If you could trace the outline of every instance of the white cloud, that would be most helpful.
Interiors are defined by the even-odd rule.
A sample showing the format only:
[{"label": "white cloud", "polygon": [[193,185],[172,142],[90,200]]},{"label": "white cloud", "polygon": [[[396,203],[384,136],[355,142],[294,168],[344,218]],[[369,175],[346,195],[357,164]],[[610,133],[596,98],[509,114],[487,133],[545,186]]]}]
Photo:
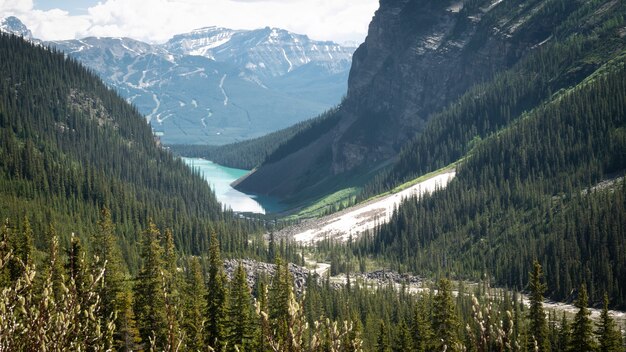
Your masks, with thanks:
[{"label": "white cloud", "polygon": [[253,29],[268,26],[284,28],[297,33],[307,34],[314,39],[339,41],[354,40],[363,40],[367,32],[367,27],[378,5],[378,0],[183,0],[106,0],[88,9],[86,15],[71,15],[66,11],[58,9],[44,11],[35,9],[32,0],[0,0],[0,17],[14,15],[21,19],[33,32],[34,36],[46,40],[56,40],[90,36],[125,36],[149,42],[164,42],[174,34],[186,32],[201,27],[213,25],[237,29]]}]

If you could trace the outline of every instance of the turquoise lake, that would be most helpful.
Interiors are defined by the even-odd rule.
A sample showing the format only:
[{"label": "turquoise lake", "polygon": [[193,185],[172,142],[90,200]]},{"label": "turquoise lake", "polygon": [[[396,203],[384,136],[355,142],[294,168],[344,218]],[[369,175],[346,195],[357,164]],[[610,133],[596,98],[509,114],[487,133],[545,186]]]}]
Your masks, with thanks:
[{"label": "turquoise lake", "polygon": [[248,170],[244,170],[226,167],[212,162],[208,160],[197,158],[187,158],[183,157],[182,160],[188,165],[194,169],[198,170],[204,177],[214,191],[218,200],[225,206],[237,212],[245,212],[266,214],[267,213],[280,211],[285,208],[277,201],[271,198],[262,196],[245,194],[231,187],[231,183],[248,173]]}]

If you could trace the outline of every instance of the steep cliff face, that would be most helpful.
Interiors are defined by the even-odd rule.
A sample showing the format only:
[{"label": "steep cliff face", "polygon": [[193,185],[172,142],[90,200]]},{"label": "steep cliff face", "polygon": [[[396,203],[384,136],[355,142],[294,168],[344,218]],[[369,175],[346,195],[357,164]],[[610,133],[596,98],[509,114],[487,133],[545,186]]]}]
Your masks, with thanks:
[{"label": "steep cliff face", "polygon": [[550,38],[562,19],[579,5],[579,1],[515,0],[464,1],[420,0],[381,0],[379,9],[370,25],[367,38],[354,54],[349,80],[348,96],[336,113],[336,123],[330,128],[321,129],[304,148],[300,143],[281,158],[265,164],[238,185],[241,190],[278,196],[288,200],[305,198],[358,182],[356,175],[362,176],[393,159],[405,143],[423,128],[430,115],[447,106],[472,86],[488,79],[497,72],[512,66],[523,56]]}]

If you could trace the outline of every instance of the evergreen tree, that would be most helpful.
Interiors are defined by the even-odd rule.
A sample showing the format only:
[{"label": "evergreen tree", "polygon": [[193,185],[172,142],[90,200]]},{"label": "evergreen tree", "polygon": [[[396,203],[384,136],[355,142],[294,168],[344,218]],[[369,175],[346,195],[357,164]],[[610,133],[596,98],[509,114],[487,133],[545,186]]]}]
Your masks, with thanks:
[{"label": "evergreen tree", "polygon": [[543,278],[543,271],[541,266],[538,261],[535,260],[533,264],[533,270],[530,274],[530,278],[529,287],[531,292],[529,298],[530,302],[529,313],[529,328],[528,349],[534,351],[536,347],[539,352],[546,352],[550,349],[548,334],[548,328],[547,321],[543,306],[544,293],[546,289],[546,285],[542,282]]},{"label": "evergreen tree", "polygon": [[163,248],[163,262],[164,266],[162,284],[165,297],[165,303],[168,331],[168,347],[173,348],[181,343],[179,333],[179,320],[183,318],[179,316],[181,303],[179,289],[182,283],[179,279],[177,261],[177,255],[172,232],[169,228],[164,231],[161,241]]},{"label": "evergreen tree", "polygon": [[11,261],[8,264],[8,268],[11,281],[14,282],[17,278],[22,276],[25,266],[32,263],[33,239],[33,231],[27,216],[24,216],[22,227],[22,231],[12,231],[12,239],[9,243],[13,250],[14,254]]},{"label": "evergreen tree", "polygon": [[569,324],[567,320],[565,312],[563,312],[558,335],[558,342],[555,351],[567,351],[569,347],[570,343],[571,333]]},{"label": "evergreen tree", "polygon": [[429,318],[428,320],[425,304],[426,298],[422,297],[418,302],[414,309],[413,314],[412,326],[411,327],[413,339],[413,346],[417,352],[424,352],[430,349],[432,338],[432,330]]},{"label": "evergreen tree", "polygon": [[[118,350],[123,351],[134,351],[139,349],[138,345],[141,341],[136,322],[134,307],[134,299],[132,291],[127,287],[116,295],[115,307],[117,307],[115,313],[115,327],[114,342]],[[106,319],[108,316],[104,316]]]},{"label": "evergreen tree", "polygon": [[217,351],[221,351],[225,340],[225,323],[226,313],[225,309],[226,301],[226,289],[225,285],[227,280],[223,270],[223,263],[221,257],[219,243],[216,233],[212,233],[209,254],[209,266],[208,270],[206,318],[204,328],[205,344],[209,346]]},{"label": "evergreen tree", "polygon": [[290,299],[293,294],[291,280],[291,275],[288,269],[288,265],[278,258],[276,260],[276,270],[271,282],[269,293],[269,300],[268,304],[269,312],[269,318],[272,330],[276,332],[279,344],[289,343],[288,339],[290,319]]},{"label": "evergreen tree", "polygon": [[102,316],[107,317],[115,317],[115,329],[114,340],[118,349],[129,351],[134,350],[139,338],[132,308],[132,293],[128,281],[128,275],[126,266],[122,258],[119,246],[115,237],[115,226],[112,221],[111,214],[107,208],[101,208],[100,217],[97,224],[97,229],[94,233],[93,239],[94,254],[100,263],[106,265],[102,284],[97,288],[102,300]]},{"label": "evergreen tree", "polygon": [[376,343],[376,351],[379,352],[391,352],[391,349],[389,341],[389,332],[383,320],[381,320],[380,323],[379,331]]},{"label": "evergreen tree", "polygon": [[142,266],[136,278],[135,291],[135,313],[137,321],[137,325],[142,342],[146,348],[152,340],[156,348],[163,350],[168,343],[168,324],[165,297],[165,293],[163,290],[163,250],[160,244],[160,232],[154,223],[150,222],[149,227],[144,231],[143,236],[141,257],[142,261]]},{"label": "evergreen tree", "polygon": [[228,317],[228,333],[229,349],[233,350],[237,349],[242,350],[246,350],[251,345],[252,333],[251,306],[252,299],[250,289],[247,282],[247,275],[243,266],[240,262],[235,272],[231,285],[229,298]]},{"label": "evergreen tree", "polygon": [[438,291],[434,298],[433,305],[433,310],[432,323],[434,335],[434,349],[440,351],[461,351],[461,344],[458,335],[459,325],[454,303],[450,281],[444,278],[440,280],[438,287]]},{"label": "evergreen tree", "polygon": [[87,286],[87,270],[84,257],[84,253],[79,239],[72,234],[70,242],[70,246],[67,250],[67,262],[65,266],[68,279],[71,284],[76,291],[76,295],[80,298],[83,298],[89,288]]},{"label": "evergreen tree", "polygon": [[187,348],[192,351],[203,350],[204,342],[203,329],[206,307],[206,290],[199,258],[193,257],[189,259],[184,295],[184,310],[182,326],[185,332]]},{"label": "evergreen tree", "polygon": [[596,344],[593,335],[593,326],[590,317],[590,312],[588,308],[588,297],[585,283],[582,284],[578,293],[578,298],[575,305],[579,310],[576,314],[572,326],[572,337],[570,343],[570,351],[585,352],[593,352],[596,348]]},{"label": "evergreen tree", "polygon": [[603,303],[603,307],[596,331],[599,343],[599,352],[618,352],[623,351],[622,344],[621,333],[614,320],[609,313],[608,307],[609,303],[608,294],[605,293]]},{"label": "evergreen tree", "polygon": [[413,351],[413,347],[411,335],[408,327],[405,320],[403,319],[398,327],[397,336],[394,346],[393,350],[398,352],[409,351]]}]

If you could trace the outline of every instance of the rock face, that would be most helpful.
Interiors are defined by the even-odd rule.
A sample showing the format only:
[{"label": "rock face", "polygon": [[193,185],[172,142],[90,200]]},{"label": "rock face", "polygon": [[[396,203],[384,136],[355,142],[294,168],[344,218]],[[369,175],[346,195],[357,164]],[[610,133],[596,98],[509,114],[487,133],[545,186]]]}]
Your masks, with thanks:
[{"label": "rock face", "polygon": [[348,85],[348,96],[337,112],[337,121],[331,128],[313,132],[317,137],[303,147],[299,145],[281,160],[264,165],[238,185],[238,189],[250,192],[273,195],[288,200],[305,199],[313,194],[325,194],[357,183],[357,178],[391,161],[406,142],[422,129],[432,114],[447,106],[471,87],[491,77],[497,72],[512,66],[530,50],[550,37],[559,23],[552,20],[553,13],[544,8],[548,1],[518,1],[484,0],[480,1],[436,0],[380,0],[380,7],[370,25],[367,38],[354,54]]},{"label": "rock face", "polygon": [[347,89],[347,79],[355,47],[346,47],[330,42],[312,40],[305,36],[274,28],[266,28],[248,31],[214,27],[208,27],[175,36],[164,44],[154,45],[127,38],[87,38],[47,43],[66,53],[92,69],[108,84],[114,88],[145,115],[155,131],[163,133],[161,140],[167,144],[224,144],[261,136],[315,116],[340,102]]},{"label": "rock face", "polygon": [[[235,273],[236,269],[241,262],[247,274],[247,282],[250,287],[254,287],[259,275],[264,275],[271,279],[275,273],[277,265],[246,259],[237,260],[235,259],[224,260],[224,267],[226,275],[232,280]],[[308,270],[307,268],[296,265],[292,263],[288,263],[288,268],[294,279],[294,288],[297,293],[303,292],[307,278],[310,273],[316,277],[319,278],[317,274]]]}]

